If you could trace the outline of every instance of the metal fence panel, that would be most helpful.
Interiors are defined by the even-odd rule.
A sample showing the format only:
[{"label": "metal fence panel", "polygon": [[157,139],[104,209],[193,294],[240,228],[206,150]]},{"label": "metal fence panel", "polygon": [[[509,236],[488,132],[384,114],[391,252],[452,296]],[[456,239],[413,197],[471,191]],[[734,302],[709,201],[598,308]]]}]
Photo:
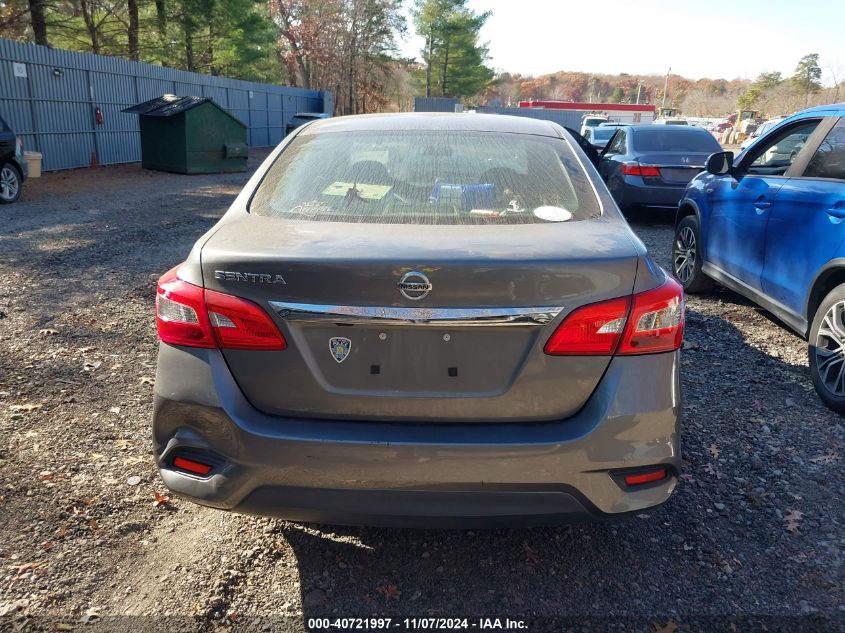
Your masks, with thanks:
[{"label": "metal fence panel", "polygon": [[415,97],[414,108],[414,112],[455,112],[455,108],[458,103],[457,98],[445,97]]},{"label": "metal fence panel", "polygon": [[[124,108],[168,93],[209,97],[249,127],[249,144],[254,147],[275,145],[283,138],[285,125],[297,111],[331,112],[333,101],[331,93],[210,76],[116,58],[56,49],[0,39],[0,114],[23,140],[26,148],[43,153],[42,167],[45,171],[88,166],[94,152],[100,165],[140,161],[140,142],[138,116],[121,113]],[[98,107],[102,115],[102,123],[97,123],[95,112]]]},{"label": "metal fence panel", "polygon": [[536,108],[510,108],[486,106],[482,106],[477,109],[478,112],[487,113],[511,115],[552,121],[564,127],[568,127],[577,131],[580,130],[583,111],[564,110],[560,110]]},{"label": "metal fence panel", "polygon": [[199,96],[204,96],[212,98],[217,104],[225,108],[230,108],[227,89],[217,86],[202,86],[202,95],[196,95]]}]

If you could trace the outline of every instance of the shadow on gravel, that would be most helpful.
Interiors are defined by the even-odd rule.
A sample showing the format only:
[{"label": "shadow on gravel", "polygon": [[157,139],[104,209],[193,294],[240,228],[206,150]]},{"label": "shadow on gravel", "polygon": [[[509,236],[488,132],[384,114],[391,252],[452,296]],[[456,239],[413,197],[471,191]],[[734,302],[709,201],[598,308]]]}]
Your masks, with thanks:
[{"label": "shadow on gravel", "polygon": [[650,208],[643,207],[636,207],[626,211],[624,215],[629,224],[636,230],[637,226],[657,227],[674,226],[677,209]]},{"label": "shadow on gravel", "polygon": [[[837,607],[845,602],[839,569],[842,562],[836,542],[844,536],[845,507],[832,508],[829,500],[845,492],[840,467],[813,461],[835,442],[829,429],[842,420],[822,407],[812,391],[807,370],[768,355],[746,343],[743,334],[728,320],[690,311],[683,365],[684,415],[682,480],[677,494],[664,506],[618,522],[516,530],[422,531],[279,524],[297,559],[304,618],[385,614],[397,617],[514,616],[644,618],[658,628],[670,619],[680,624],[703,617],[730,616],[721,629],[750,616],[776,616],[766,621],[769,630],[796,630],[802,600],[829,617],[840,617]],[[804,513],[802,525],[791,532],[783,516],[792,508]],[[833,552],[829,556],[808,555],[812,552]],[[796,407],[802,423],[796,425]]]}]

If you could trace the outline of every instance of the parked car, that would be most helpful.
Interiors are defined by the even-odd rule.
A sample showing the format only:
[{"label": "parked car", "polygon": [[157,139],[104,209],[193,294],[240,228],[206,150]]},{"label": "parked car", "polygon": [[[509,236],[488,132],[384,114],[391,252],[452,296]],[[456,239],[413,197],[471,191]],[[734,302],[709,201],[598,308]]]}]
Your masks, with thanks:
[{"label": "parked car", "polygon": [[155,453],[163,481],[174,492],[203,505],[293,520],[359,524],[452,525],[547,522],[575,517],[621,517],[664,502],[675,488],[679,466],[679,349],[684,328],[681,285],[656,266],[564,129],[547,121],[499,115],[396,114],[344,117],[311,123],[286,139],[262,164],[222,219],[196,243],[187,260],[159,279],[156,304],[159,352],[153,425]]},{"label": "parked car", "polygon": [[601,115],[584,115],[582,118],[580,133],[582,136],[586,136],[584,132],[588,129],[598,127],[601,123],[606,122],[609,120],[607,116]]},{"label": "parked car", "polygon": [[295,113],[286,126],[286,135],[290,134],[292,131],[301,126],[312,121],[324,119],[332,117],[329,113],[320,113],[303,112],[299,113]]},{"label": "parked car", "polygon": [[740,145],[741,150],[744,150],[760,137],[764,135],[775,126],[785,119],[785,117],[778,118],[763,122],[753,131],[749,135]]},{"label": "parked car", "polygon": [[615,132],[617,128],[608,126],[597,126],[599,127],[588,128],[585,130],[583,136],[597,151],[603,150]]},{"label": "parked car", "polygon": [[633,124],[632,123],[612,121],[602,123],[597,126],[603,128],[608,127],[612,128],[625,127]]},{"label": "parked car", "polygon": [[703,168],[708,156],[723,149],[710,133],[703,129],[690,126],[656,126],[649,123],[618,128],[601,156],[599,170],[615,200],[622,210],[626,211],[638,206],[676,208],[686,186]]},{"label": "parked car", "polygon": [[688,126],[689,122],[685,119],[679,118],[659,118],[652,123],[656,125],[677,126]]},{"label": "parked car", "polygon": [[[735,158],[731,152],[719,152],[708,159],[707,172],[692,180],[681,201],[676,222],[673,261],[674,273],[688,292],[708,292],[717,281],[758,303],[808,340],[810,374],[819,396],[832,409],[845,414],[845,223],[845,103],[808,109],[782,121]],[[794,147],[797,151],[783,151],[782,147]]]},{"label": "parked car", "polygon": [[23,184],[28,172],[28,166],[24,156],[22,142],[7,123],[0,116],[0,203],[5,204],[17,201],[21,195]]}]

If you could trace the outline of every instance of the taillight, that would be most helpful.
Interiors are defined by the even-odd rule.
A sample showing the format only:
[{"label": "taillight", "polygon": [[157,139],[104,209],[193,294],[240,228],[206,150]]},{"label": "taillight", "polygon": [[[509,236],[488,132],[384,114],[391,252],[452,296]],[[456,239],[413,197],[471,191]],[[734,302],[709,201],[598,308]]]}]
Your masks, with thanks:
[{"label": "taillight", "polygon": [[173,345],[208,348],[264,350],[284,350],[287,342],[263,309],[253,302],[230,295],[201,288],[178,278],[177,267],[164,274],[158,283],[156,302],[156,322],[160,340]]},{"label": "taillight", "polygon": [[634,295],[633,304],[626,329],[617,353],[627,355],[644,354],[677,350],[682,342],[684,326],[684,300],[682,286],[673,278],[667,276],[666,282],[658,288]]},{"label": "taillight", "polygon": [[548,355],[612,355],[616,349],[625,326],[630,304],[628,296],[581,307],[572,312],[558,327],[546,343],[544,350]]},{"label": "taillight", "polygon": [[205,305],[211,325],[221,349],[282,350],[286,349],[286,342],[276,326],[262,308],[255,303],[230,295],[210,290],[205,290]]},{"label": "taillight", "polygon": [[555,330],[544,347],[544,353],[551,355],[604,355],[623,354],[627,355],[657,353],[679,349],[683,337],[684,317],[683,289],[672,277],[667,277],[667,281],[660,287],[628,297],[622,297],[580,307],[571,313]]},{"label": "taillight", "polygon": [[659,166],[647,165],[642,165],[636,162],[626,162],[621,165],[621,171],[622,175],[626,175],[646,177],[661,177],[661,172]]},{"label": "taillight", "polygon": [[169,344],[205,348],[213,348],[217,347],[203,303],[203,289],[178,278],[177,268],[173,268],[158,280],[156,302],[156,323],[160,340]]}]

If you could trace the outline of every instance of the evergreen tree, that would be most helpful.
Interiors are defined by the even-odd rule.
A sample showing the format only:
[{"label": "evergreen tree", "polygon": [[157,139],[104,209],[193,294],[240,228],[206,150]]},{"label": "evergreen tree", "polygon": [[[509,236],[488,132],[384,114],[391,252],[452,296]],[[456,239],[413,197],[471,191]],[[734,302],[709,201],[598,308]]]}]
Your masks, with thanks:
[{"label": "evergreen tree", "polygon": [[818,92],[821,88],[820,82],[822,71],[819,65],[819,55],[816,53],[804,55],[801,59],[796,67],[795,72],[792,78],[792,83],[798,91],[805,95],[805,104],[809,102],[810,94]]},{"label": "evergreen tree", "polygon": [[488,48],[479,41],[480,31],[492,12],[477,14],[466,6],[468,0],[417,0],[414,15],[414,20],[417,32],[426,41],[422,54],[425,69],[417,75],[419,82],[424,87],[426,96],[441,96],[468,97],[481,93],[493,78],[494,72],[485,65],[489,57]]}]

